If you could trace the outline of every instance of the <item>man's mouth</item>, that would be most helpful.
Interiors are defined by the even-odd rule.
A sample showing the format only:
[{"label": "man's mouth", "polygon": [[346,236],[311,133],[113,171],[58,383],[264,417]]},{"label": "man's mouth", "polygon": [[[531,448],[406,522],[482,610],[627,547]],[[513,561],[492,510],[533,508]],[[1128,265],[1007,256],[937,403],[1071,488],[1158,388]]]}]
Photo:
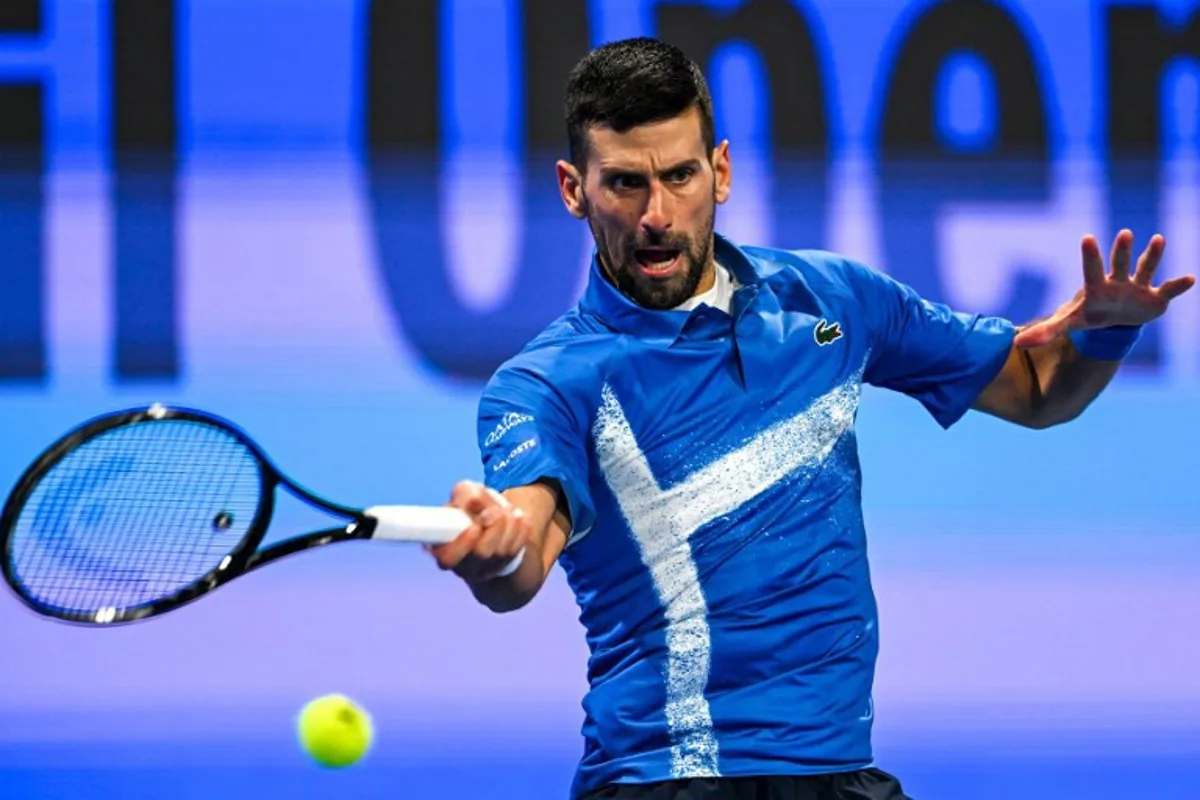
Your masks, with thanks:
[{"label": "man's mouth", "polygon": [[656,277],[664,277],[673,273],[677,267],[680,259],[681,251],[676,249],[662,248],[646,248],[636,250],[634,254],[637,262],[645,274]]}]

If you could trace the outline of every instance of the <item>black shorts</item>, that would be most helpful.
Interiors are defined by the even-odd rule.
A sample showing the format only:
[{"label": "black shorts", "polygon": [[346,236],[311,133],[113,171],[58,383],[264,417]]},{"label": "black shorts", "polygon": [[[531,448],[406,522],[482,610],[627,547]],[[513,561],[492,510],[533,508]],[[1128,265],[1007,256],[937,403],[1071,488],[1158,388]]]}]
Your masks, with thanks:
[{"label": "black shorts", "polygon": [[904,794],[898,779],[881,770],[869,768],[852,772],[809,776],[777,776],[685,779],[645,784],[616,784],[604,787],[585,796],[582,800],[913,800]]}]

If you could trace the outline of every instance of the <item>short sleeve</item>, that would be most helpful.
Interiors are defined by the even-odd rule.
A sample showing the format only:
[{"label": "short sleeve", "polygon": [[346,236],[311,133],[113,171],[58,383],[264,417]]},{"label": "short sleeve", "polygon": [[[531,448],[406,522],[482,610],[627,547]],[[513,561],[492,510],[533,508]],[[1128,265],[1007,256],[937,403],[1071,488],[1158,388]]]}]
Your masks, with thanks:
[{"label": "short sleeve", "polygon": [[485,485],[497,491],[547,481],[557,482],[569,506],[573,537],[585,534],[594,524],[594,512],[589,490],[586,431],[564,397],[541,376],[530,370],[506,366],[492,378],[481,397],[478,418],[478,437],[483,464]]},{"label": "short sleeve", "polygon": [[865,370],[864,382],[903,393],[918,400],[943,428],[949,428],[969,410],[983,390],[999,373],[1010,354],[1016,326],[1001,318],[955,312],[946,305],[925,300],[915,290],[877,271],[851,263],[856,292],[870,322],[872,333],[872,351]]}]

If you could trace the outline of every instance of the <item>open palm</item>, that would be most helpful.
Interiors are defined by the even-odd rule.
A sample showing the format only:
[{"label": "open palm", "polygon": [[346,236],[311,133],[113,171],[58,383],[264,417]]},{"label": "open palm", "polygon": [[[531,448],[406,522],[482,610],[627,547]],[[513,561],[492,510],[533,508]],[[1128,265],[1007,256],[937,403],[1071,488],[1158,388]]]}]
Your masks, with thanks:
[{"label": "open palm", "polygon": [[1106,274],[1104,261],[1094,236],[1084,236],[1081,244],[1083,264],[1084,286],[1071,301],[1064,304],[1051,316],[1020,331],[1015,338],[1016,347],[1027,348],[1042,346],[1071,331],[1118,326],[1138,326],[1149,322],[1164,314],[1171,301],[1190,289],[1197,281],[1192,275],[1171,279],[1154,288],[1152,281],[1165,249],[1165,241],[1161,235],[1155,235],[1139,258],[1132,276],[1130,271],[1133,235],[1129,230],[1122,230],[1115,239],[1110,256],[1110,271]]}]

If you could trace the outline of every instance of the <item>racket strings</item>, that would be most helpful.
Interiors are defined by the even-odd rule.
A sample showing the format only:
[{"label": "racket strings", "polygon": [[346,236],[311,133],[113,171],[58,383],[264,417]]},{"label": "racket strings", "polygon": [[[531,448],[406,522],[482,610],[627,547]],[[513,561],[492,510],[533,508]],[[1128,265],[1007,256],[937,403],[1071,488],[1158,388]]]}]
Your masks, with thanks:
[{"label": "racket strings", "polygon": [[[36,541],[26,538],[23,543],[40,545],[30,550],[33,558],[30,570],[22,569],[18,555],[18,575],[41,599],[63,607],[104,606],[110,602],[123,605],[129,600],[126,596],[155,580],[158,570],[146,570],[136,542],[129,539],[145,528],[148,504],[128,490],[120,457],[112,448],[110,440],[107,448],[93,447],[77,454],[69,478],[63,464],[52,476],[63,481],[56,485],[47,481],[48,493],[37,498],[37,506],[44,516],[33,518]],[[161,496],[161,483],[168,475],[143,475],[141,490],[148,496]],[[87,476],[86,483],[105,486],[103,499],[80,484],[80,476]],[[124,554],[119,561],[104,558],[104,550],[118,550]],[[96,519],[102,512],[111,528],[107,532],[100,529]],[[73,534],[89,528],[92,540],[86,542]],[[83,491],[72,503],[67,491]]]},{"label": "racket strings", "polygon": [[258,460],[242,443],[222,428],[188,420],[160,420],[113,429],[86,442],[57,463],[37,484],[14,528],[10,549],[13,574],[33,599],[45,605],[75,613],[88,613],[139,606],[178,594],[214,570],[246,535],[263,497],[263,481]]}]

